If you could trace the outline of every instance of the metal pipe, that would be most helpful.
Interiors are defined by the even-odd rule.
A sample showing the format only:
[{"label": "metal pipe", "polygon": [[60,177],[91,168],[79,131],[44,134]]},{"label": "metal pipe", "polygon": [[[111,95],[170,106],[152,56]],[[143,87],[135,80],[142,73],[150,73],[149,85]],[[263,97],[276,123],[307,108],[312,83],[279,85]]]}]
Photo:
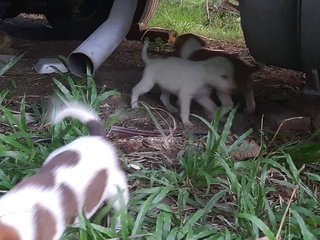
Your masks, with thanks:
[{"label": "metal pipe", "polygon": [[124,39],[130,28],[137,5],[138,0],[115,0],[107,20],[103,23],[80,45],[68,56],[68,64],[71,72],[77,76],[81,77],[87,74],[87,66],[89,66],[93,75],[95,72],[106,59],[118,46]]}]

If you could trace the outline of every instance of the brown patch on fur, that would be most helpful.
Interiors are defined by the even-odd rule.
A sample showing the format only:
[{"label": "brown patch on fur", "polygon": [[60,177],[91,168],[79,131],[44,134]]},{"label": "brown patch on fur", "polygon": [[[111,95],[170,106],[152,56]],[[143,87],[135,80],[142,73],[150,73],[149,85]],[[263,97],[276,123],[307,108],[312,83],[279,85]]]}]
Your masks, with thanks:
[{"label": "brown patch on fur", "polygon": [[14,228],[11,227],[5,224],[1,223],[0,224],[0,240],[19,240],[21,239],[18,234],[14,229]]},{"label": "brown patch on fur", "polygon": [[106,133],[102,126],[100,122],[95,120],[91,120],[87,122],[86,125],[89,131],[89,134],[92,136],[98,136],[105,137]]},{"label": "brown patch on fur", "polygon": [[[188,59],[195,61],[200,61],[217,56],[221,56],[226,58],[231,61],[234,66],[235,70],[235,80],[240,92],[245,93],[248,89],[252,89],[252,80],[249,76],[260,69],[258,66],[252,66],[247,64],[237,57],[236,55],[227,53],[227,52],[217,50],[213,50],[205,48],[195,51]],[[206,42],[198,36],[190,33],[188,33],[179,36],[176,41],[174,45],[175,50],[174,55],[180,57],[180,52],[183,46],[188,39],[192,38],[200,43],[204,47]]]},{"label": "brown patch on fur", "polygon": [[247,64],[240,59],[233,55],[222,51],[215,51],[207,49],[201,49],[196,51],[188,58],[191,60],[196,61],[200,61],[205,60],[212,57],[221,56],[226,58],[234,65],[235,73],[235,81],[237,85],[239,91],[244,94],[250,89],[252,89],[252,80],[249,76],[260,68],[256,66],[252,66]]},{"label": "brown patch on fur", "polygon": [[25,179],[19,183],[14,187],[13,191],[21,189],[28,186],[35,186],[45,188],[50,188],[54,186],[55,182],[55,178],[52,172],[46,172],[42,171],[30,177]]},{"label": "brown patch on fur", "polygon": [[59,188],[61,192],[61,204],[63,208],[64,216],[64,221],[66,225],[73,224],[77,215],[78,211],[78,204],[75,193],[73,191],[71,188],[64,184],[62,184]]},{"label": "brown patch on fur", "polygon": [[79,152],[71,150],[67,150],[65,151],[60,153],[54,157],[40,169],[40,172],[54,171],[57,168],[61,166],[71,167],[77,165],[80,160]]},{"label": "brown patch on fur", "polygon": [[91,212],[97,205],[98,203],[101,199],[105,189],[107,180],[107,172],[104,168],[97,173],[97,174],[92,180],[89,184],[85,192],[84,211],[87,213]]},{"label": "brown patch on fur", "polygon": [[54,170],[57,168],[61,166],[69,166],[69,167],[77,165],[80,159],[79,154],[75,151],[68,150],[59,154],[50,160],[47,164],[43,165],[39,172],[34,175],[30,177],[25,179],[19,183],[18,183],[14,189],[14,190],[18,190],[23,188],[27,186],[37,186],[45,188],[50,188],[54,186],[55,182]]},{"label": "brown patch on fur", "polygon": [[42,205],[37,204],[35,207],[34,221],[35,223],[35,239],[40,240],[44,240],[53,239],[56,233],[56,221],[54,217],[50,211],[44,207],[40,206]]},{"label": "brown patch on fur", "polygon": [[185,34],[179,35],[174,43],[174,50],[175,48],[174,56],[179,57],[180,57],[181,52],[180,52],[183,46],[186,42],[187,41],[191,38],[195,40],[203,47],[206,45],[206,42],[197,35],[191,33],[187,33]]},{"label": "brown patch on fur", "polygon": [[140,39],[144,41],[147,37],[149,40],[150,41],[156,41],[157,39],[161,39],[163,42],[168,43],[172,43],[176,41],[176,36],[178,35],[176,31],[172,29],[165,29],[156,27],[154,28],[150,28],[143,31],[142,39]]},{"label": "brown patch on fur", "polygon": [[199,36],[192,34],[185,34],[178,37],[176,42],[174,45],[174,51],[173,56],[180,57],[182,47],[188,39],[192,38],[202,44],[202,49],[195,50],[188,59],[195,61],[202,61],[212,57],[221,56],[226,58],[234,65],[235,75],[234,79],[237,86],[236,90],[240,92],[244,96],[246,100],[247,109],[249,113],[253,113],[255,109],[255,104],[253,90],[253,81],[250,74],[252,74],[260,69],[259,65],[253,66],[249,65],[237,57],[237,55],[227,53],[223,51],[215,50],[204,48],[205,43]]}]

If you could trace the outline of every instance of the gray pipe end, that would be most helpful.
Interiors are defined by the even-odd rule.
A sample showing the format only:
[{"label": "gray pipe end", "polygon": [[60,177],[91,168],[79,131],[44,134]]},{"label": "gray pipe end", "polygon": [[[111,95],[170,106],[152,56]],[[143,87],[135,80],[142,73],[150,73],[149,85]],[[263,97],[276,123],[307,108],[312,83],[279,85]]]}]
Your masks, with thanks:
[{"label": "gray pipe end", "polygon": [[[92,60],[86,55],[82,53],[76,52],[72,53],[71,53],[68,58],[68,63],[71,73],[79,77],[83,77],[87,75],[88,74],[93,74],[94,68]],[[88,68],[89,72],[87,70]]]}]

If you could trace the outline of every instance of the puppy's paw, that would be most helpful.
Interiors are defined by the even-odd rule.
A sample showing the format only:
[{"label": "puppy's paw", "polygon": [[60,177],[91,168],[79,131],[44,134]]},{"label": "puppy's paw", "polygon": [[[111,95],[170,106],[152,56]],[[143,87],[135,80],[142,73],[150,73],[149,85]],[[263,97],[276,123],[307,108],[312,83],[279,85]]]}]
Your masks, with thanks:
[{"label": "puppy's paw", "polygon": [[188,121],[184,122],[183,121],[184,128],[192,128],[194,124],[192,122]]},{"label": "puppy's paw", "polygon": [[118,233],[120,233],[121,229],[122,229],[121,226],[116,226],[115,228],[115,232]]},{"label": "puppy's paw", "polygon": [[137,109],[139,107],[137,102],[132,104],[131,105],[131,109]]}]

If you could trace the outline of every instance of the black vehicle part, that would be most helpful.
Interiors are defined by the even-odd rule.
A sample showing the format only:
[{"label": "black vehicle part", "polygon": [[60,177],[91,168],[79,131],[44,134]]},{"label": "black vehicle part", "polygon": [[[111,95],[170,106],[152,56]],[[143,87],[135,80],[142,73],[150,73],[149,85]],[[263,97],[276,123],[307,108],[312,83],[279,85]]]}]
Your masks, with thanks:
[{"label": "black vehicle part", "polygon": [[251,54],[257,60],[269,64],[282,67],[305,71],[306,73],[310,73],[312,69],[320,70],[320,49],[319,45],[320,39],[320,2],[316,0],[241,0],[240,5],[241,23],[244,34],[246,44]]},{"label": "black vehicle part", "polygon": [[8,10],[8,9],[11,5],[11,0],[0,0],[0,16],[1,18],[5,16],[5,15]]},{"label": "black vehicle part", "polygon": [[255,59],[259,61],[283,67],[294,68],[299,68],[299,54],[298,31],[297,32],[298,21],[296,9],[297,9],[297,0],[241,0],[240,3],[241,22],[246,44],[250,52]]},{"label": "black vehicle part", "polygon": [[320,0],[301,0],[300,17],[300,50],[301,64],[302,68],[307,70],[314,69],[320,70],[320,10]]},{"label": "black vehicle part", "polygon": [[[81,1],[77,0],[50,0],[48,3],[48,9],[45,14],[49,22],[59,34],[63,34],[66,38],[73,39],[84,39],[90,35],[93,31],[105,21],[106,21],[108,17],[113,4],[114,0],[85,0]],[[148,22],[153,14],[157,5],[158,0],[139,0],[134,18],[133,23],[141,22],[141,20]]]},{"label": "black vehicle part", "polygon": [[2,19],[15,17],[21,13],[29,13],[42,14],[44,9],[46,9],[47,5],[47,1],[43,0],[0,0],[0,18]]}]

